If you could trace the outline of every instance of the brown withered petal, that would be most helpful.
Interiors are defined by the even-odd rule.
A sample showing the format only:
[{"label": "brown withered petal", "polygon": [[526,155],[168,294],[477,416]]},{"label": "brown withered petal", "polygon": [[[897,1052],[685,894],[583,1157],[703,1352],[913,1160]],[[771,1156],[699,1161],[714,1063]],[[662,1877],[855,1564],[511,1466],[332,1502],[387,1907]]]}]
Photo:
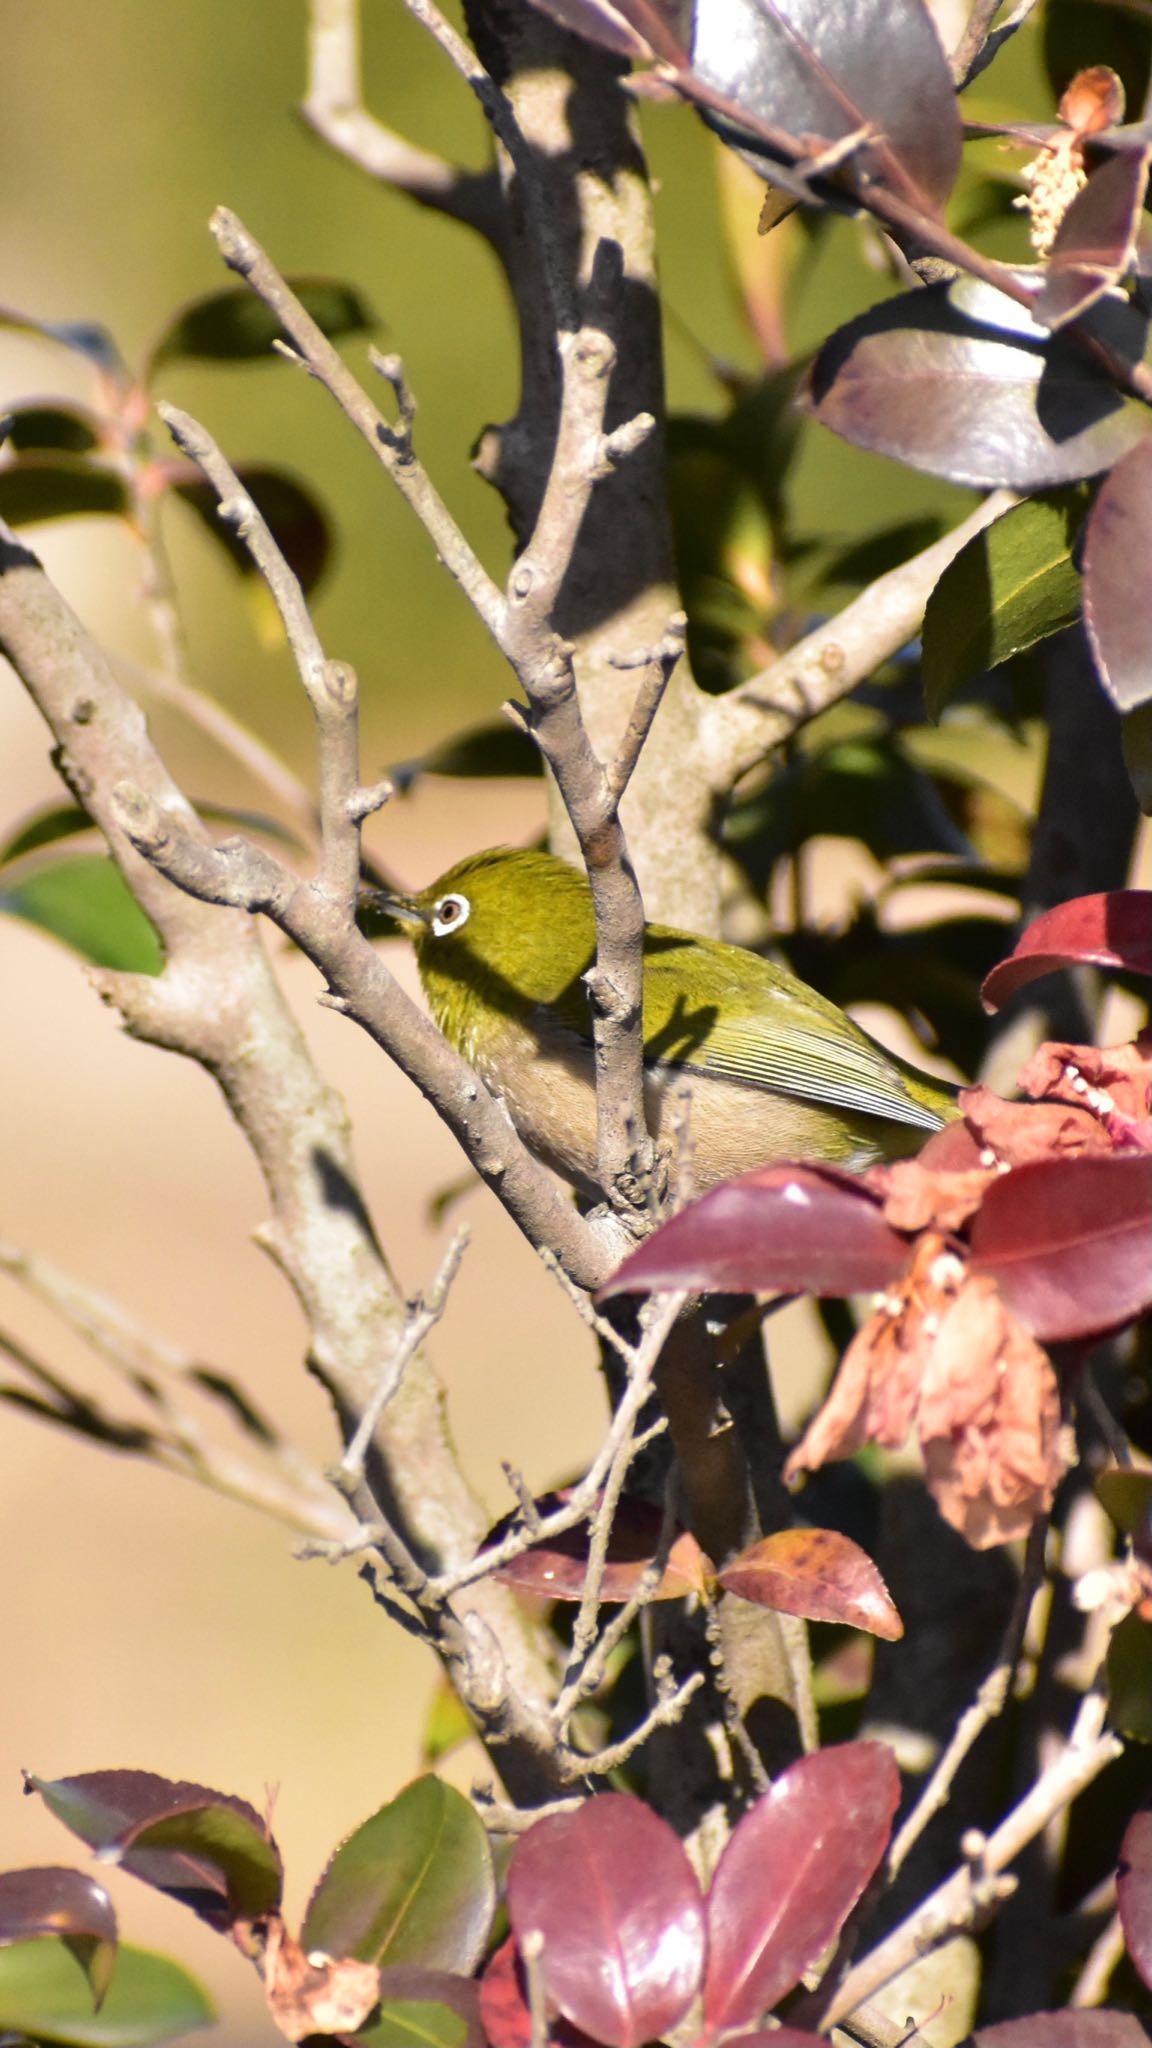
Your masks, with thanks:
[{"label": "brown withered petal", "polygon": [[1145,1032],[1134,1041],[1104,1048],[1049,1042],[1040,1046],[1020,1074],[1017,1085],[1026,1095],[1078,1104],[1097,1116],[1109,1113],[1092,1099],[1094,1091],[1105,1094],[1119,1117],[1139,1121],[1152,1115],[1152,1033]]},{"label": "brown withered petal", "polygon": [[1083,1105],[1052,1102],[1008,1102],[982,1085],[962,1090],[959,1099],[964,1118],[982,1146],[988,1148],[1002,1164],[1014,1168],[1038,1159],[1113,1151],[1113,1144],[1105,1125]]},{"label": "brown withered petal", "polygon": [[1116,72],[1106,65],[1096,65],[1082,70],[1073,77],[1059,103],[1060,116],[1070,129],[1082,136],[1098,133],[1123,119],[1125,100],[1124,86]]},{"label": "brown withered petal", "polygon": [[1061,1446],[1059,1391],[1049,1357],[1004,1305],[993,1278],[969,1274],[942,1313],[929,1351],[916,1417],[929,1487],[943,1516],[978,1550],[1025,1536],[1038,1514],[1048,1508],[1065,1464]]},{"label": "brown withered petal", "polygon": [[289,2041],[298,2042],[313,2034],[356,2033],[380,1999],[380,1972],[375,1965],[359,1961],[307,1955],[278,1919],[271,1924],[264,1959],[265,1997],[276,2026]]},{"label": "brown withered petal", "polygon": [[869,1440],[897,1449],[914,1428],[924,1456],[927,1482],[942,1515],[977,1549],[1022,1537],[1049,1503],[1064,1469],[1058,1388],[1049,1357],[1009,1312],[990,1276],[972,1276],[938,1236],[924,1234],[898,1291],[877,1309],[850,1346],[828,1398],[788,1460],[785,1475],[790,1481],[832,1459],[847,1457]]},{"label": "brown withered petal", "polygon": [[978,1207],[987,1186],[996,1176],[996,1168],[978,1168],[964,1171],[932,1170],[919,1159],[908,1159],[874,1170],[871,1183],[882,1191],[885,1220],[895,1229],[912,1232],[928,1228],[949,1232],[960,1229]]}]

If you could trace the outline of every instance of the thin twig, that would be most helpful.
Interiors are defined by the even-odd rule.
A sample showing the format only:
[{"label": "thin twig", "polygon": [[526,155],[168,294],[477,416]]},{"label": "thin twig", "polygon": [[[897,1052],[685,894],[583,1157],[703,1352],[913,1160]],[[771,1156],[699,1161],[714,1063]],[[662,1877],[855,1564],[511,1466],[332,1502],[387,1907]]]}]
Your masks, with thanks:
[{"label": "thin twig", "polygon": [[1125,1932],[1118,1911],[1113,1913],[1090,1949],[1069,1996],[1068,2004],[1071,2009],[1088,2009],[1101,2005],[1107,1996],[1112,1976],[1125,1955],[1126,1945]]},{"label": "thin twig", "polygon": [[827,2031],[921,1956],[936,1948],[957,1932],[969,1930],[993,1911],[1007,1881],[1000,1873],[1124,1750],[1120,1737],[1105,1731],[1106,1703],[1103,1693],[1095,1690],[1084,1698],[1067,1743],[1012,1811],[981,1844],[980,1869],[975,1875],[971,1860],[962,1865],[847,1974],[822,2017],[821,2026]]},{"label": "thin twig", "polygon": [[339,154],[373,178],[446,215],[459,219],[495,243],[499,238],[502,218],[498,181],[493,173],[472,173],[404,139],[369,112],[363,102],[360,38],[360,0],[309,0],[308,85],[299,111],[317,135]]},{"label": "thin twig", "polygon": [[887,1879],[892,1881],[929,1823],[947,1803],[959,1768],[986,1727],[1001,1713],[1007,1701],[1023,1643],[1032,1604],[1043,1578],[1048,1516],[1039,1517],[1030,1531],[1024,1562],[1011,1613],[995,1665],[982,1682],[974,1700],[961,1717],[928,1782],[893,1841],[887,1859]]},{"label": "thin twig", "polygon": [[1037,4],[1037,0],[1018,0],[998,26],[992,26],[1002,0],[975,0],[963,35],[949,62],[957,92],[961,91],[986,69],[1006,42],[1025,22]]},{"label": "thin twig", "polygon": [[675,1690],[658,1699],[644,1717],[626,1737],[587,1756],[571,1753],[573,1769],[584,1775],[606,1776],[624,1765],[650,1738],[657,1729],[674,1725],[682,1719],[689,1702],[706,1681],[706,1674],[695,1670]]},{"label": "thin twig", "polygon": [[377,1384],[348,1443],[335,1475],[337,1484],[345,1491],[363,1477],[364,1463],[381,1416],[398,1389],[406,1369],[442,1315],[470,1238],[466,1227],[459,1228],[451,1241],[428,1293],[411,1301],[394,1351],[382,1369]]}]

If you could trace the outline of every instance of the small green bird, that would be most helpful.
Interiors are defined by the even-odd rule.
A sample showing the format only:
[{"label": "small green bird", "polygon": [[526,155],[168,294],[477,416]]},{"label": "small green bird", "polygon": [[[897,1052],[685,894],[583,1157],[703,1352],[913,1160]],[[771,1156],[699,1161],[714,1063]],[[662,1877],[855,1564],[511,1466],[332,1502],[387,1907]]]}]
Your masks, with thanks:
[{"label": "small green bird", "polygon": [[[649,923],[645,938],[644,1025],[647,1108],[651,1130],[666,1149],[671,1145],[670,1118],[684,1083],[689,1084],[693,1182],[697,1191],[771,1160],[800,1159],[858,1169],[912,1152],[956,1113],[955,1091],[882,1048],[833,1004],[781,967],[739,947]],[[528,1148],[575,1186],[596,1196],[596,1119],[591,1014],[583,976],[595,959],[595,919],[586,877],[544,852],[495,848],[464,859],[415,896],[381,898],[381,905],[410,932],[429,1008],[440,1030],[504,1103]]]}]

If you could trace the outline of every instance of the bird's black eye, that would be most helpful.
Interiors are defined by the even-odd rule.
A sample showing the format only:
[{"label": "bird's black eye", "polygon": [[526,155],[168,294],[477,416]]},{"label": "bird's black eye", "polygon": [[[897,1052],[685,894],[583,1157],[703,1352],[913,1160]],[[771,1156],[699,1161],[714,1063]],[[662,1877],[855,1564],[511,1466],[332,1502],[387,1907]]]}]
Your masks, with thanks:
[{"label": "bird's black eye", "polygon": [[431,929],[435,937],[443,936],[461,929],[468,919],[471,907],[469,899],[461,893],[449,893],[435,903]]}]

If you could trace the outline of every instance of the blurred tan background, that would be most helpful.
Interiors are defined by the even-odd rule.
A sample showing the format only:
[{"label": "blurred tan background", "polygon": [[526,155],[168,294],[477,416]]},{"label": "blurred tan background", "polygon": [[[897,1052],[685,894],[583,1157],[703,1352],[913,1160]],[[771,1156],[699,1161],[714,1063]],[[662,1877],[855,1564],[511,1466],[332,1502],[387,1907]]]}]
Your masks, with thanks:
[{"label": "blurred tan background", "polygon": [[[376,1613],[352,1571],[296,1562],[287,1532],[138,1465],[100,1453],[0,1407],[0,1594],[6,1682],[0,1695],[0,1866],[83,1859],[37,1802],[20,1799],[19,1766],[47,1774],[133,1764],[261,1799],[277,1786],[277,1831],[289,1870],[288,1908],[297,1912],[333,1843],[413,1774],[434,1681],[428,1661]],[[217,202],[237,209],[284,268],[346,275],[373,298],[419,397],[421,452],[493,569],[507,560],[501,512],[467,465],[479,427],[514,403],[513,329],[489,260],[465,233],[374,189],[312,140],[292,111],[303,85],[304,7],[292,0],[41,0],[5,10],[4,108],[0,129],[0,301],[46,320],[101,319],[137,358],[177,304],[225,282],[204,224]],[[250,1238],[264,1211],[258,1178],[206,1077],[123,1037],[68,952],[0,918],[0,1231],[119,1298],[159,1333],[235,1375],[319,1461],[334,1445],[324,1402],[300,1372],[303,1330],[286,1288]],[[285,461],[324,495],[339,530],[339,557],[317,607],[329,652],[354,662],[364,683],[367,774],[495,711],[507,685],[494,654],[369,455],[305,379],[276,363],[261,369],[174,367],[162,393],[203,417],[232,457]],[[474,1242],[435,1347],[468,1468],[495,1513],[508,1505],[498,1461],[507,1457],[541,1488],[585,1461],[602,1412],[590,1348],[563,1300],[486,1197],[466,1202]],[[317,977],[296,957],[283,956],[284,979],[326,1072],[349,1097],[370,1204],[406,1288],[427,1282],[444,1247],[428,1201],[460,1173],[460,1158],[430,1112],[355,1028],[316,1007]],[[729,287],[715,207],[712,146],[686,113],[645,112],[657,173],[673,402],[716,410],[706,350],[755,366]],[[311,776],[308,717],[282,652],[259,645],[233,580],[204,537],[173,515],[169,528],[196,674]],[[543,817],[537,785],[438,782],[392,807],[373,827],[375,845],[394,872],[421,883],[470,848],[531,835]],[[370,88],[377,109],[426,145],[479,162],[484,143],[471,102],[393,0],[366,0]],[[110,522],[79,520],[32,536],[72,603],[108,644],[141,662],[153,660],[134,542]],[[112,1875],[126,1936],[170,1951],[202,1974],[220,2002],[228,2040],[274,2038],[247,1967],[182,1911]],[[849,536],[883,503],[889,520],[947,501],[939,487],[824,442],[804,455],[803,506]],[[7,671],[0,678],[0,833],[58,791],[37,717]],[[0,402],[86,388],[83,369],[64,352],[0,332]],[[153,721],[176,772],[191,794],[254,801],[236,769],[166,713]],[[67,1371],[91,1371],[81,1347],[2,1281],[0,1323]],[[849,315],[868,289],[862,274],[835,269],[805,323]]]}]

